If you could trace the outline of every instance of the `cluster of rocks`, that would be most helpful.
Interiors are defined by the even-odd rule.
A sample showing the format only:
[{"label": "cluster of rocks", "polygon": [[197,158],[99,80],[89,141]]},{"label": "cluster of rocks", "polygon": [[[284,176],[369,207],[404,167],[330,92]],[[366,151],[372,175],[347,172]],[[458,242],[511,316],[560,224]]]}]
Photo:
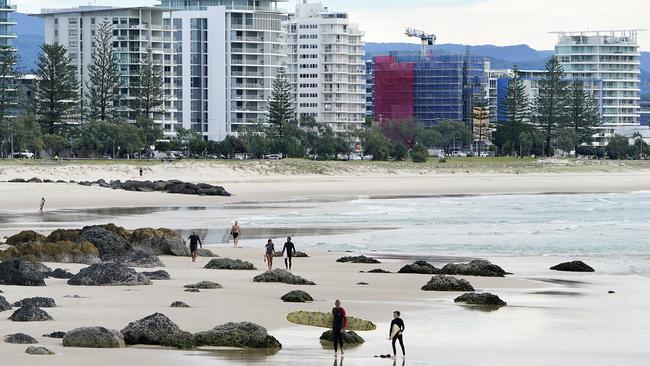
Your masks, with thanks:
[{"label": "cluster of rocks", "polygon": [[505,271],[500,267],[486,260],[482,260],[474,260],[469,263],[450,263],[439,269],[427,262],[422,260],[403,266],[398,273],[430,274],[460,275],[469,276],[502,277],[509,273]]},{"label": "cluster of rocks", "polygon": [[265,273],[255,276],[253,279],[254,282],[276,282],[295,285],[316,285],[316,283],[305,279],[299,276],[294,275],[286,270],[278,269],[273,269],[275,270],[265,272]]},{"label": "cluster of rocks", "polygon": [[[296,251],[293,255],[293,258],[307,258],[310,256],[305,253],[300,251]],[[274,253],[274,257],[281,257],[283,256],[283,252],[281,251],[277,251]]]},{"label": "cluster of rocks", "polygon": [[361,255],[359,256],[348,256],[337,259],[337,262],[342,263],[352,263],[371,264],[377,264],[381,263],[380,261],[374,258],[363,256],[365,255]]},{"label": "cluster of rocks", "polygon": [[361,273],[381,273],[385,274],[388,273],[392,273],[392,272],[382,269],[371,269],[373,270],[365,271],[358,271]]},{"label": "cluster of rocks", "polygon": [[183,286],[187,289],[194,289],[198,290],[203,289],[221,289],[222,287],[223,286],[218,283],[210,281],[202,281],[194,284],[190,284]]},{"label": "cluster of rocks", "polygon": [[252,263],[238,259],[222,258],[216,258],[209,261],[203,268],[209,269],[232,270],[258,270]]},{"label": "cluster of rocks", "polygon": [[130,268],[118,263],[98,263],[85,268],[66,282],[70,285],[91,286],[124,286],[147,285],[152,284],[151,280],[145,275],[141,273],[137,273],[134,269]]}]

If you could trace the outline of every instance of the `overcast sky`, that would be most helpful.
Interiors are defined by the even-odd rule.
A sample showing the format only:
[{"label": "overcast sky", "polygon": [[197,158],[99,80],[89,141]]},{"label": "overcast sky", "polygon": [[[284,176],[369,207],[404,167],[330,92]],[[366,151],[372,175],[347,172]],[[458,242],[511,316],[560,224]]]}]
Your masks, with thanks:
[{"label": "overcast sky", "polygon": [[[556,38],[548,32],[560,30],[650,29],[650,0],[323,0],[324,5],[334,10],[348,11],[353,21],[359,24],[366,33],[366,42],[414,42],[403,35],[404,28],[408,26],[419,28],[437,35],[438,43],[459,43],[473,45],[489,44],[504,45],[527,44],[536,49],[552,49]],[[104,5],[147,5],[158,4],[157,0],[20,0],[13,0],[21,12],[36,12],[45,7],[66,7],[91,4]],[[641,50],[650,51],[650,31],[640,33]],[[293,10],[297,0],[290,0],[282,6]]]}]

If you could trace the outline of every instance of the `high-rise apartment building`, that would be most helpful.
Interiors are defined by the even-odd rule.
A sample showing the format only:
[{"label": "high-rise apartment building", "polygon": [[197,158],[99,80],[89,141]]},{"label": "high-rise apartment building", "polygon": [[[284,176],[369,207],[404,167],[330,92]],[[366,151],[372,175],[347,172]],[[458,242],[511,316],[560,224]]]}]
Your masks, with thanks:
[{"label": "high-rise apartment building", "polygon": [[616,31],[557,32],[558,40],[555,49],[555,53],[570,79],[591,79],[603,81],[602,92],[602,123],[606,126],[634,126],[639,124],[640,116],[640,55],[637,37],[638,30],[623,30]]},{"label": "high-rise apartment building", "polygon": [[0,0],[0,47],[14,46],[12,41],[16,38],[16,34],[13,30],[13,26],[17,24],[15,19],[11,18],[11,14],[16,11],[16,5],[11,5],[9,0]]},{"label": "high-rise apartment building", "polygon": [[173,9],[172,18],[167,21],[175,28],[174,43],[175,59],[173,87],[172,92],[176,100],[176,120],[186,128],[191,128],[201,133],[205,140],[222,140],[228,135],[267,121],[267,108],[276,74],[286,58],[282,24],[287,19],[286,11],[278,7],[278,3],[285,0],[161,0],[161,7]]},{"label": "high-rise apartment building", "polygon": [[305,0],[300,0],[296,7],[295,14],[291,14],[286,24],[287,36],[287,70],[295,95],[297,116],[311,116],[319,122],[326,123],[336,131],[340,131],[361,126],[365,122],[366,104],[366,94],[363,34],[355,23],[351,23],[347,13],[331,11],[320,3],[309,3]]},{"label": "high-rise apartment building", "polygon": [[120,89],[120,105],[117,109],[123,119],[134,121],[137,116],[137,97],[141,63],[151,48],[154,59],[164,68],[165,80],[165,103],[154,115],[154,121],[159,124],[167,134],[173,133],[174,118],[174,106],[171,88],[173,56],[172,41],[172,29],[163,22],[166,10],[153,7],[116,7],[82,6],[77,8],[59,9],[44,9],[40,15],[45,21],[45,43],[57,43],[66,47],[72,64],[76,67],[78,78],[80,82],[81,110],[83,110],[88,91],[86,84],[89,78],[88,67],[92,61],[92,56],[95,45],[95,34],[97,26],[107,20],[113,27],[113,40],[121,80]]},{"label": "high-rise apartment building", "polygon": [[374,119],[374,60],[366,60],[366,68],[365,72],[366,78],[365,83],[366,81],[366,119]]}]

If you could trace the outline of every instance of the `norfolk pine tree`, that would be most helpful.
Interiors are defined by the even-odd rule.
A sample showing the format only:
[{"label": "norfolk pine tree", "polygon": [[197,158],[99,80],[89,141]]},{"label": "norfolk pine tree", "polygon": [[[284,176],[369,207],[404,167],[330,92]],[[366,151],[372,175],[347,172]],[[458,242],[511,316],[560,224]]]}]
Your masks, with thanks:
[{"label": "norfolk pine tree", "polygon": [[120,91],[120,73],[118,68],[116,54],[113,45],[113,32],[112,25],[106,20],[105,20],[97,26],[95,40],[95,47],[92,53],[92,61],[88,68],[89,81],[86,84],[89,91],[87,95],[89,103],[88,113],[92,119],[103,121],[112,121],[118,118],[117,109],[119,105]]},{"label": "norfolk pine tree", "polygon": [[552,57],[546,64],[545,68],[546,74],[539,82],[539,94],[536,101],[536,122],[542,130],[545,136],[545,156],[551,156],[552,148],[551,143],[559,127],[565,126],[569,118],[569,92],[570,82],[565,79],[565,72],[557,57]]},{"label": "norfolk pine tree", "polygon": [[[15,48],[8,46],[1,46],[0,49],[0,135],[3,141],[11,141],[14,139],[9,135],[13,135],[12,131],[11,120],[7,118],[8,109],[12,106],[17,104],[18,100],[18,94],[15,85],[15,81],[19,74],[16,68],[18,61],[17,53]],[[0,152],[4,154],[4,146]]]},{"label": "norfolk pine tree", "polygon": [[591,92],[585,90],[582,82],[578,81],[574,81],[571,86],[570,93],[569,119],[566,127],[571,128],[575,131],[576,140],[575,151],[578,152],[578,146],[582,144],[591,144],[593,140],[593,136],[595,132],[595,127],[600,123],[600,115],[598,105]]},{"label": "norfolk pine tree", "polygon": [[163,110],[160,107],[164,104],[164,71],[160,62],[154,59],[152,50],[149,48],[145,57],[140,62],[139,68],[140,72],[139,80],[137,90],[137,108],[138,114],[147,118],[153,119],[153,113]]},{"label": "norfolk pine tree", "polygon": [[507,130],[510,143],[510,155],[513,155],[515,148],[518,144],[519,137],[523,129],[524,123],[530,119],[530,102],[527,95],[525,86],[515,64],[513,74],[509,79],[507,89],[505,104],[506,123],[508,124]]},{"label": "norfolk pine tree", "polygon": [[271,98],[268,105],[268,117],[271,124],[281,128],[282,125],[295,119],[295,112],[294,101],[292,95],[292,89],[284,68],[280,68],[276,74],[276,77],[273,83],[273,88]]}]

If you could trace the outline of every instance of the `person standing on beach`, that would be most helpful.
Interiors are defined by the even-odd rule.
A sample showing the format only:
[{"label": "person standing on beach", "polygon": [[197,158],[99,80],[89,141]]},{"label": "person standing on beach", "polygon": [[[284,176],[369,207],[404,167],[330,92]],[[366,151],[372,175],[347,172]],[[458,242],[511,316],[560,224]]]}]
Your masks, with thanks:
[{"label": "person standing on beach", "polygon": [[337,356],[337,352],[339,347],[340,347],[342,357],[344,353],[343,346],[343,335],[348,324],[347,316],[345,310],[341,306],[341,301],[337,299],[335,302],[335,306],[332,310],[333,319],[332,326],[332,341],[334,345],[335,357]]},{"label": "person standing on beach", "polygon": [[197,244],[202,248],[202,243],[200,238],[196,233],[196,231],[192,231],[192,235],[187,239],[190,243],[190,248],[192,260],[192,262],[196,262],[196,258]]},{"label": "person standing on beach", "polygon": [[292,258],[296,252],[295,245],[292,243],[290,235],[288,238],[287,236],[287,242],[285,242],[282,253],[284,258],[285,266],[286,270],[291,270],[292,266]]},{"label": "person standing on beach", "polygon": [[45,199],[46,198],[42,197],[40,203],[39,210],[39,214],[42,214],[43,212],[44,207],[45,203]]},{"label": "person standing on beach", "polygon": [[141,167],[140,166],[139,171],[140,179],[144,178],[143,177],[143,168]]},{"label": "person standing on beach", "polygon": [[400,317],[401,315],[400,311],[393,311],[393,319],[390,325],[389,338],[392,343],[393,354],[393,358],[396,358],[397,354],[396,347],[396,342],[399,341],[403,356],[405,356],[405,350],[403,342],[403,331],[405,330],[405,326],[403,321]]},{"label": "person standing on beach", "polygon": [[238,243],[240,232],[240,228],[237,221],[236,220],[234,224],[231,228],[231,232],[230,233],[233,238],[234,246],[236,248],[238,248]]},{"label": "person standing on beach", "polygon": [[268,241],[265,247],[265,262],[267,262],[268,267],[268,271],[272,271],[272,265],[273,259],[275,252],[274,248],[274,244],[272,241],[272,239],[268,239]]}]

